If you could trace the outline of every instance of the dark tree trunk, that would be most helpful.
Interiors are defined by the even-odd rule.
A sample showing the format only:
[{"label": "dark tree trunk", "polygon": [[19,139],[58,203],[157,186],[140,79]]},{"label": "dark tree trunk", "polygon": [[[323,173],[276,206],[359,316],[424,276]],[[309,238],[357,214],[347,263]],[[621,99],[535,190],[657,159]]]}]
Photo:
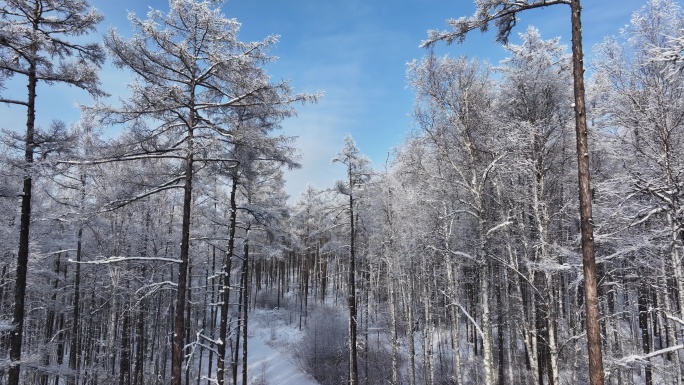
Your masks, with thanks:
[{"label": "dark tree trunk", "polygon": [[119,378],[118,385],[130,385],[130,355],[131,347],[130,342],[131,320],[131,308],[130,309],[124,310],[123,319],[121,339],[121,350],[119,362]]},{"label": "dark tree trunk", "polygon": [[[64,337],[64,333],[59,333],[59,335],[56,350],[56,362],[58,366],[62,365],[64,361],[64,344],[65,346]],[[59,317],[58,327],[60,331],[64,329],[65,319],[64,312]],[[55,378],[56,383],[60,383],[59,382],[58,378]]]},{"label": "dark tree trunk", "polygon": [[[186,307],[185,330],[185,340],[190,342],[191,336],[192,314],[190,305]],[[188,266],[188,278],[189,276],[187,287],[187,301],[189,304],[193,303],[192,296],[192,266],[190,263]],[[185,385],[190,385],[190,366],[188,363],[185,370]]]},{"label": "dark tree trunk", "polygon": [[[210,321],[209,323],[212,331],[216,330],[216,313],[217,309],[216,306],[212,306],[210,313]],[[213,356],[214,350],[209,348],[208,362],[207,377],[211,377],[213,362]],[[216,270],[216,248],[214,245],[212,248],[212,264],[211,271],[213,275]],[[212,280],[211,289],[211,303],[215,303],[215,287],[214,280]],[[210,378],[207,378],[207,385],[211,384]],[[209,279],[206,280],[209,281]]]},{"label": "dark tree trunk", "polygon": [[[639,313],[638,318],[641,331],[641,340],[642,350],[645,355],[651,352],[650,337],[648,323],[648,294],[644,288],[638,288],[638,311]],[[652,374],[650,365],[644,365],[645,373],[645,385],[652,385]]]},{"label": "dark tree trunk", "polygon": [[248,319],[249,289],[248,291],[249,283],[249,243],[247,238],[249,233],[249,229],[245,236],[244,245],[243,276],[243,310],[243,325],[242,332],[243,336],[242,349],[242,384],[247,384],[248,373],[247,369],[248,361],[248,345],[247,341],[248,333]]},{"label": "dark tree trunk", "polygon": [[217,385],[224,385],[225,377],[225,362],[228,331],[230,288],[230,277],[232,265],[232,257],[234,249],[234,245],[236,226],[236,217],[237,207],[236,202],[237,176],[233,176],[230,197],[230,206],[231,210],[230,214],[228,248],[226,254],[226,258],[223,271],[222,288],[221,316],[219,328],[219,338],[220,342],[217,347]]},{"label": "dark tree trunk", "polygon": [[[21,202],[20,227],[19,242],[17,257],[14,306],[12,323],[15,329],[10,334],[10,360],[11,366],[8,372],[8,385],[20,385],[20,365],[23,335],[25,302],[28,264],[32,190],[31,166],[33,162],[34,152],[35,108],[37,82],[36,63],[31,61],[28,70],[28,79],[27,116],[24,159],[27,168],[23,183],[23,192]],[[34,14],[33,30],[38,31],[37,17],[40,13],[39,2],[36,2],[33,10]],[[37,44],[33,43],[29,49],[35,55],[37,48]]]},{"label": "dark tree trunk", "polygon": [[238,317],[236,329],[236,341],[233,359],[231,364],[232,368],[233,384],[237,385],[238,369],[238,360],[241,332],[240,334],[241,327],[241,323],[242,319],[239,317],[242,313],[242,309],[244,289],[245,283],[244,278],[245,280],[244,274],[241,274],[240,285],[241,288],[239,292],[238,305]]},{"label": "dark tree trunk", "polygon": [[193,141],[193,134],[194,116],[191,116],[188,125],[188,146],[186,158],[182,226],[180,257],[178,276],[173,342],[172,359],[172,385],[182,385],[182,367],[184,351],[185,321],[185,314],[189,252],[192,193],[194,150],[192,145]]}]

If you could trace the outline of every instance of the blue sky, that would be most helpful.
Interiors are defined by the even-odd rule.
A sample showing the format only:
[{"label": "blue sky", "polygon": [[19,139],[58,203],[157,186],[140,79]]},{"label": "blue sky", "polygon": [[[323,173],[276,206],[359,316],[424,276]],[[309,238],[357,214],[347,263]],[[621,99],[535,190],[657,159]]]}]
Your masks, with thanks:
[{"label": "blue sky", "polygon": [[[410,117],[414,95],[406,86],[406,63],[424,56],[427,52],[418,46],[426,37],[428,29],[447,29],[445,19],[471,15],[475,9],[471,0],[228,0],[223,7],[224,15],[242,22],[241,41],[261,40],[271,34],[280,35],[280,41],[270,53],[280,58],[266,69],[274,80],[289,79],[296,92],[324,92],[325,96],[318,104],[299,107],[299,115],[283,122],[284,133],[298,137],[297,144],[301,151],[303,169],[287,172],[287,191],[295,200],[309,182],[318,188],[331,187],[336,179],[342,178],[344,170],[339,164],[332,164],[331,159],[341,149],[345,134],[352,134],[361,151],[371,159],[375,168],[382,168],[393,148],[401,144],[412,125]],[[608,35],[614,35],[629,21],[631,14],[645,4],[645,0],[584,0],[583,25],[585,53],[590,59],[592,46]],[[89,104],[88,94],[80,90],[63,86],[48,87],[44,85],[39,89],[38,122],[44,126],[56,118],[73,124],[78,118],[77,102]],[[522,14],[511,41],[518,44],[517,34],[525,31],[528,25],[536,25],[544,39],[560,36],[563,44],[570,45],[569,10],[568,6],[554,6]],[[126,16],[129,10],[143,18],[149,8],[168,10],[168,0],[91,0],[91,4],[106,16],[100,30],[113,26],[125,35],[131,32]],[[497,64],[505,55],[505,51],[494,41],[494,33],[472,32],[464,44],[438,45],[437,52],[455,57],[463,55]],[[102,72],[103,87],[113,94],[122,94],[129,79],[126,73],[107,67]],[[0,109],[0,128],[23,127],[26,111],[2,105]],[[10,82],[3,94],[21,95],[25,89],[25,84]],[[93,40],[100,40],[100,36],[93,36]]]}]

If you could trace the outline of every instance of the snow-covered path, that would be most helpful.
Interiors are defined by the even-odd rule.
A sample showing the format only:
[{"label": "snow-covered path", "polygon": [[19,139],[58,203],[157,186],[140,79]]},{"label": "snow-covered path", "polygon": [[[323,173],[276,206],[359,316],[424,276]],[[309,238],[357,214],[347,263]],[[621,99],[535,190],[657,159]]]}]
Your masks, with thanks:
[{"label": "snow-covered path", "polygon": [[[248,372],[250,385],[320,385],[310,375],[303,372],[298,366],[291,354],[293,350],[291,337],[282,339],[272,337],[291,336],[296,333],[294,328],[290,334],[284,330],[287,326],[279,326],[275,332],[256,324],[248,339]],[[281,346],[282,352],[271,346]]]},{"label": "snow-covered path", "polygon": [[292,362],[292,358],[284,356],[283,354],[269,346],[260,337],[256,336],[248,339],[248,363],[249,383],[255,385],[320,385],[311,376],[301,371],[296,364]]}]

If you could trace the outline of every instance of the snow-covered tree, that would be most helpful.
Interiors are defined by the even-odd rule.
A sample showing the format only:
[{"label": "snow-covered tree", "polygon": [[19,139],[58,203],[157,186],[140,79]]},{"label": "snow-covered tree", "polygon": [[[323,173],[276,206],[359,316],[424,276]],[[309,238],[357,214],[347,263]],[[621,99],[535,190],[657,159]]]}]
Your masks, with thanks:
[{"label": "snow-covered tree", "polygon": [[357,237],[356,227],[358,199],[359,191],[370,178],[371,172],[369,167],[370,161],[361,153],[352,137],[349,135],[345,137],[345,145],[332,161],[342,163],[346,167],[347,181],[338,181],[336,187],[339,193],[348,197],[347,213],[349,218],[349,255],[347,289],[349,317],[349,355],[350,359],[349,380],[350,385],[359,385],[358,361],[357,330],[358,322],[356,289],[357,251],[356,245]]},{"label": "snow-covered tree", "polygon": [[[621,194],[623,200],[612,209],[615,214],[613,231],[623,233],[625,238],[616,248],[624,257],[625,268],[650,274],[640,274],[639,302],[642,307],[652,305],[645,288],[650,285],[658,288],[656,297],[663,314],[653,314],[666,327],[670,344],[675,345],[677,323],[661,317],[682,318],[684,283],[684,272],[681,261],[683,244],[684,220],[681,201],[684,197],[681,176],[684,171],[682,145],[684,141],[684,83],[681,76],[671,76],[668,63],[653,59],[654,49],[668,47],[670,33],[684,30],[684,12],[676,2],[669,0],[651,0],[632,16],[630,23],[621,30],[619,36],[607,39],[596,47],[597,57],[595,61],[596,119],[605,131],[605,142],[610,143],[609,152],[615,171],[607,180],[606,194]],[[653,348],[646,338],[641,346],[644,355],[652,354]],[[677,383],[682,381],[680,360],[674,360]],[[645,383],[652,383],[651,367],[645,366]],[[642,337],[649,335],[648,328],[642,327]],[[632,258],[634,254],[653,256],[646,258]]]},{"label": "snow-covered tree", "polygon": [[574,101],[578,172],[579,203],[581,234],[581,246],[583,258],[585,301],[587,317],[586,327],[587,331],[587,345],[589,353],[590,385],[604,385],[603,357],[601,347],[600,324],[594,237],[594,223],[592,211],[589,153],[585,95],[581,16],[581,0],[475,0],[476,11],[473,17],[454,19],[447,21],[454,31],[429,31],[427,40],[423,42],[423,46],[430,46],[442,40],[448,44],[464,41],[468,32],[478,29],[484,32],[488,29],[490,23],[494,23],[497,30],[497,41],[504,44],[508,42],[509,36],[516,24],[518,13],[532,9],[562,4],[569,6],[572,35],[572,68],[574,88]]},{"label": "snow-covered tree", "polygon": [[135,82],[130,86],[131,96],[116,107],[97,105],[91,110],[101,115],[105,123],[126,125],[129,137],[121,146],[122,151],[111,156],[119,160],[129,160],[152,157],[174,159],[182,164],[173,177],[158,184],[155,189],[142,192],[138,196],[147,196],[155,191],[179,188],[183,191],[183,207],[177,295],[175,312],[172,373],[172,385],[181,384],[181,369],[184,358],[186,325],[185,320],[193,188],[196,171],[207,163],[220,163],[225,169],[237,166],[241,160],[232,157],[227,150],[235,145],[235,131],[241,121],[253,119],[264,123],[254,129],[268,131],[278,126],[272,122],[294,114],[291,103],[316,99],[309,95],[293,95],[287,83],[272,83],[262,67],[273,59],[266,52],[277,40],[273,35],[263,41],[244,43],[238,40],[239,23],[222,15],[218,1],[170,0],[168,13],[157,10],[150,11],[145,21],[133,15],[129,17],[135,33],[131,39],[124,39],[113,29],[106,35],[105,42],[117,66],[130,70],[136,75]]},{"label": "snow-covered tree", "polygon": [[[562,268],[557,246],[563,243],[559,229],[564,218],[565,196],[568,166],[566,161],[570,139],[568,127],[572,119],[570,76],[570,59],[558,38],[550,40],[542,40],[537,29],[531,27],[521,36],[522,44],[505,46],[510,56],[502,61],[498,70],[502,75],[499,90],[497,110],[507,128],[506,147],[511,153],[511,162],[505,162],[503,173],[517,181],[516,186],[504,187],[502,199],[508,201],[515,214],[517,225],[516,240],[512,246],[523,259],[509,262],[513,265],[520,265],[520,269],[525,272],[527,280],[516,280],[520,286],[520,293],[531,290],[542,294],[533,296],[533,301],[523,308],[523,333],[532,374],[539,381],[538,356],[549,357],[549,367],[553,383],[559,383],[559,351],[555,308],[561,293],[557,292],[559,280],[558,273]],[[540,318],[544,318],[544,327],[538,328]],[[533,284],[533,288],[526,288],[526,284]],[[551,218],[557,218],[554,225]]]},{"label": "snow-covered tree", "polygon": [[[421,130],[417,141],[432,161],[428,164],[424,156],[419,157],[416,164],[429,179],[428,185],[433,191],[431,209],[433,216],[441,222],[432,224],[439,229],[437,238],[425,246],[434,253],[449,261],[454,257],[463,258],[480,277],[472,283],[477,293],[479,323],[470,313],[468,316],[482,341],[484,377],[487,383],[495,383],[491,314],[491,279],[489,275],[490,268],[494,262],[489,256],[493,238],[499,228],[508,224],[507,219],[502,217],[491,189],[504,154],[498,142],[500,128],[489,111],[494,102],[493,83],[489,77],[489,68],[467,58],[452,59],[448,57],[439,58],[431,53],[423,61],[409,63],[409,82],[416,93],[415,115]],[[469,235],[454,243],[448,228],[454,225],[456,220]],[[455,307],[461,304],[456,298],[451,298]],[[464,307],[460,307],[461,312],[468,313]]]}]

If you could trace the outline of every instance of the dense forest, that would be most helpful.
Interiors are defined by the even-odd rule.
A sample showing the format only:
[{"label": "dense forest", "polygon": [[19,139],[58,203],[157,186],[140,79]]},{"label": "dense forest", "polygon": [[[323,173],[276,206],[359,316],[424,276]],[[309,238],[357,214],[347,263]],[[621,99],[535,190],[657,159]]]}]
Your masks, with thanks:
[{"label": "dense forest", "polygon": [[[299,167],[293,139],[278,133],[283,120],[295,116],[297,106],[318,101],[320,94],[295,94],[287,82],[273,82],[266,70],[275,36],[251,44],[238,40],[239,22],[223,15],[218,1],[169,0],[169,10],[151,11],[144,20],[133,16],[129,38],[111,29],[100,44],[95,29],[104,18],[84,0],[0,0],[0,101],[27,117],[25,129],[2,131],[0,173],[0,383],[53,385],[248,384],[247,358],[250,316],[265,308],[302,331],[295,360],[322,384],[533,384],[538,385],[589,384],[587,319],[579,200],[572,55],[558,38],[545,40],[534,27],[520,32],[520,44],[506,43],[507,58],[495,66],[464,57],[441,56],[428,47],[423,58],[408,63],[407,83],[415,95],[414,127],[388,163],[373,166],[349,135],[333,160],[347,177],[332,186],[308,189],[289,204],[282,170]],[[680,54],[684,45],[684,12],[675,0],[648,0],[625,27],[595,47],[586,66],[586,103],[590,153],[578,155],[589,158],[593,235],[597,280],[600,344],[605,383],[617,385],[683,384],[684,369],[684,79]],[[94,96],[76,124],[36,125],[36,86],[58,83],[72,85]],[[128,97],[112,103],[97,75],[107,59],[132,75]],[[17,100],[2,96],[4,80],[26,81],[26,99]],[[477,1],[478,7],[539,7],[547,1]],[[505,18],[496,21],[509,28],[516,24]]]}]

